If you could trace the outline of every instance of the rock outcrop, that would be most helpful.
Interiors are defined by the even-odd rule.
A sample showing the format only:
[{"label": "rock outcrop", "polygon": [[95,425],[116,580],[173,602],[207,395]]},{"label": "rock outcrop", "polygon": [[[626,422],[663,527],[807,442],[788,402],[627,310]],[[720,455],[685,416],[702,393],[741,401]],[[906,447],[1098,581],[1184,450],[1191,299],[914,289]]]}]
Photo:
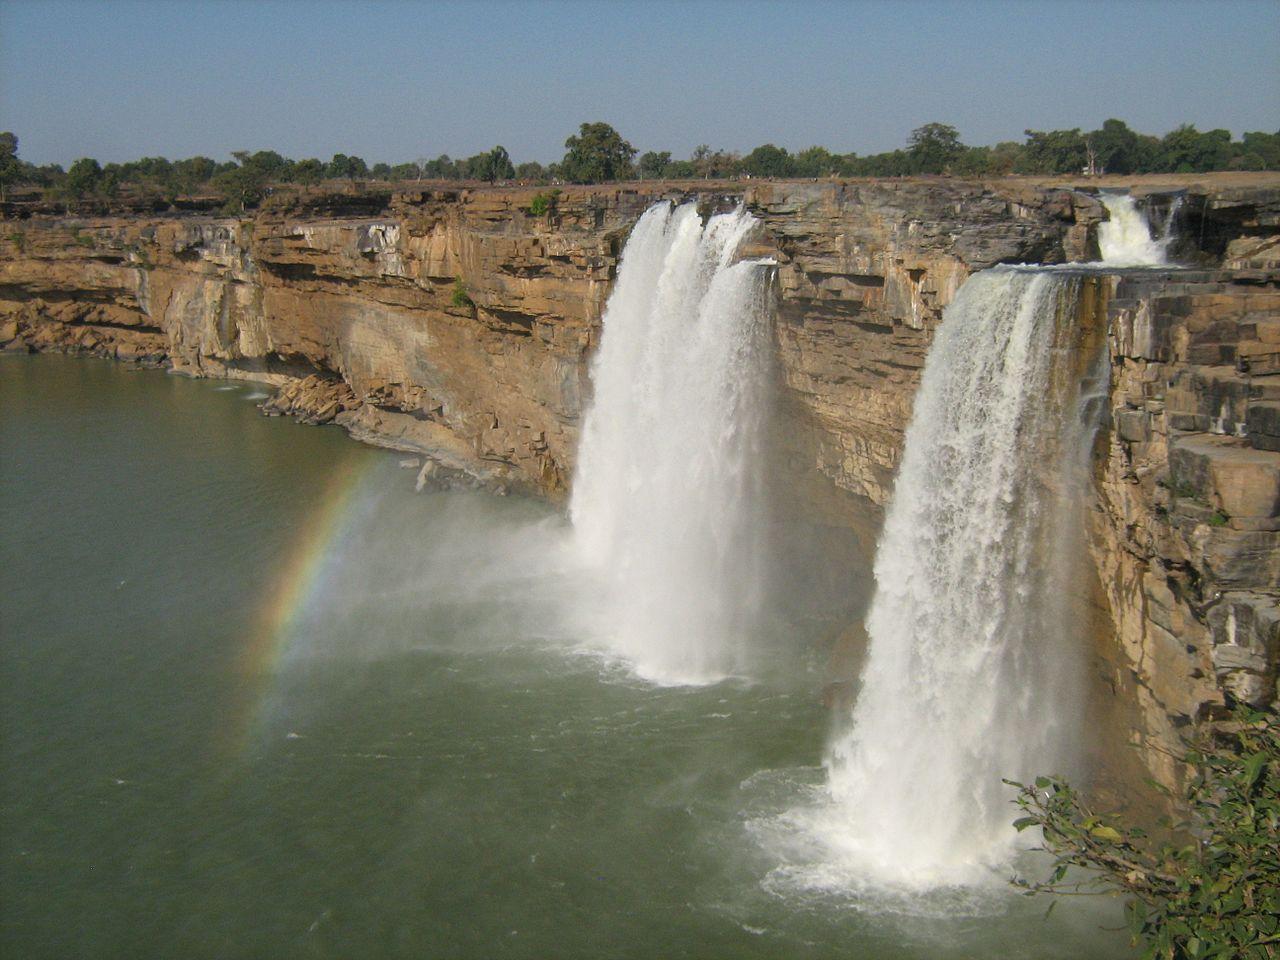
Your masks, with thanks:
[{"label": "rock outcrop", "polygon": [[[1280,646],[1280,380],[1280,288],[1244,283],[1230,271],[1218,274],[1176,274],[1120,278],[1110,304],[1111,428],[1099,461],[1099,497],[1091,545],[1118,647],[1116,686],[1131,689],[1141,718],[1138,730],[1151,744],[1170,746],[1179,729],[1218,713],[1227,698],[1261,707],[1276,703]],[[1145,754],[1167,782],[1176,775],[1166,754],[1154,749]]]},{"label": "rock outcrop", "polygon": [[[890,492],[924,359],[942,311],[971,272],[1002,262],[1063,262],[1096,257],[1096,224],[1107,215],[1088,185],[1017,180],[976,182],[933,180],[636,184],[542,192],[519,188],[465,189],[432,185],[399,193],[280,194],[250,219],[190,214],[8,220],[0,244],[0,341],[9,349],[66,350],[171,366],[190,375],[254,379],[278,388],[263,410],[342,425],[358,438],[426,456],[424,475],[564,497],[572,474],[579,422],[590,392],[588,362],[627,232],[646,207],[660,199],[695,199],[709,210],[745,202],[761,221],[748,252],[778,260],[776,347],[780,404],[775,467],[786,519],[856,534],[869,552]],[[1161,213],[1176,203],[1181,228],[1177,256],[1200,272],[1114,279],[1109,285],[1112,423],[1099,442],[1092,536],[1110,683],[1139,702],[1138,737],[1163,744],[1229,697],[1261,703],[1276,697],[1280,428],[1280,180],[1261,175],[1225,184],[1166,181],[1131,186]]]}]

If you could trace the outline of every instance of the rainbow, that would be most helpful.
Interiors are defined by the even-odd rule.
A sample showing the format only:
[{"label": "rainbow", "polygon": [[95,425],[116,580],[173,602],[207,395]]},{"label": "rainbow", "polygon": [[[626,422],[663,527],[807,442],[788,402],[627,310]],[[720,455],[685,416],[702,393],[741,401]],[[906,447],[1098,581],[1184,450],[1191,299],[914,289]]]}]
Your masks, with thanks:
[{"label": "rainbow", "polygon": [[249,703],[232,739],[238,753],[247,748],[261,724],[271,685],[296,633],[295,625],[319,586],[331,552],[331,545],[343,532],[355,496],[375,457],[352,457],[339,464],[330,475],[320,496],[318,508],[311,513],[294,539],[277,574],[270,579],[261,596],[259,615],[248,633],[248,643],[238,659],[236,673],[243,681]]}]

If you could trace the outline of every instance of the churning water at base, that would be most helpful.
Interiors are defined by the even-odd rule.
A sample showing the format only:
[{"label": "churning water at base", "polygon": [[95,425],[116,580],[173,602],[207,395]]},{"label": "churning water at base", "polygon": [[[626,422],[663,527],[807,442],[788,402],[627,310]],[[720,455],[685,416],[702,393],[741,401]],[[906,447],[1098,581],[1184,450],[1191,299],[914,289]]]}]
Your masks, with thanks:
[{"label": "churning water at base", "polygon": [[644,678],[674,685],[717,681],[744,669],[745,642],[760,615],[764,527],[760,477],[769,338],[770,261],[738,261],[738,249],[757,221],[742,209],[714,216],[704,225],[694,203],[675,208],[664,202],[648,210],[636,225],[622,254],[617,284],[605,312],[600,350],[591,368],[595,397],[584,424],[571,508],[575,537],[586,560],[604,576],[606,626],[615,650]]},{"label": "churning water at base", "polygon": [[1174,237],[1173,226],[1180,200],[1172,202],[1163,221],[1154,232],[1144,213],[1131,195],[1103,192],[1100,197],[1109,214],[1109,219],[1098,226],[1098,239],[1103,264],[1116,267],[1159,266],[1167,263],[1167,251]]},{"label": "churning water at base", "polygon": [[875,563],[876,592],[868,618],[869,652],[853,713],[829,750],[826,789],[814,790],[811,802],[756,827],[783,860],[774,882],[795,888],[844,889],[885,909],[946,912],[978,911],[982,895],[972,888],[994,878],[1003,885],[1015,846],[1009,790],[1000,780],[1064,771],[1070,764],[1078,644],[1064,615],[1080,538],[1072,504],[1080,501],[1089,429],[1079,411],[1081,372],[1070,359],[1079,279],[1063,272],[1000,267],[972,276],[949,307],[930,351]]}]

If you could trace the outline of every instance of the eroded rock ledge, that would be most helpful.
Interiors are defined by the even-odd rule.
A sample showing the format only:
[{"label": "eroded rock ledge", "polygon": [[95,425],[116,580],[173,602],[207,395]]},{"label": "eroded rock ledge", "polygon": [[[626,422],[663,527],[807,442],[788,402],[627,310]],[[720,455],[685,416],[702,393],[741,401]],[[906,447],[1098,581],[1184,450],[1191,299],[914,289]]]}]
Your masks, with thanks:
[{"label": "eroded rock ledge", "polygon": [[[648,184],[566,189],[535,204],[536,190],[429,187],[390,194],[308,194],[281,197],[250,219],[197,216],[7,219],[0,242],[0,341],[7,349],[85,352],[171,367],[190,375],[254,379],[278,388],[265,409],[344,426],[360,439],[424,455],[451,477],[563,498],[571,476],[579,421],[589,393],[588,362],[626,235],[643,210],[658,199],[695,199],[709,210],[744,202],[762,220],[749,252],[778,259],[779,489],[787,491],[786,515],[800,522],[855,531],[869,550],[890,491],[925,354],[942,310],[971,272],[1002,262],[1058,262],[1093,259],[1102,207],[1087,184],[934,180]],[[1179,199],[1179,259],[1205,269],[1164,278],[1117,278],[1102,293],[1110,327],[1113,418],[1099,445],[1092,543],[1099,577],[1096,606],[1105,613],[1108,681],[1141,703],[1140,737],[1166,741],[1231,695],[1257,703],[1275,698],[1278,646],[1276,484],[1280,482],[1280,293],[1280,178],[1257,176],[1235,183],[1135,182],[1133,191],[1161,210]]]}]

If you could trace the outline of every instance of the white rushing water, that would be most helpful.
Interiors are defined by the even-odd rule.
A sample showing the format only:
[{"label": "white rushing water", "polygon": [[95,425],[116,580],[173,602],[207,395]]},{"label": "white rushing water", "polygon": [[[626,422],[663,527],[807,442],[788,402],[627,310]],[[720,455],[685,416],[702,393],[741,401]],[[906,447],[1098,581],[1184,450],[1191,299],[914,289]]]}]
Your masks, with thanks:
[{"label": "white rushing water", "polygon": [[648,210],[637,223],[622,254],[617,284],[605,310],[601,345],[590,369],[595,397],[585,420],[571,503],[574,536],[586,560],[603,574],[605,630],[616,652],[626,658],[640,676],[661,683],[707,683],[735,673],[744,666],[745,642],[761,609],[763,509],[760,480],[769,340],[768,317],[771,288],[771,261],[738,261],[738,249],[756,222],[745,210],[714,216],[704,225],[693,203],[675,208],[664,202]]},{"label": "white rushing water", "polygon": [[1091,435],[1080,406],[1080,371],[1070,358],[1079,279],[1064,272],[998,267],[970,277],[946,312],[928,356],[899,474],[875,561],[876,591],[867,621],[869,648],[860,694],[828,752],[826,791],[759,830],[784,863],[772,878],[793,887],[842,889],[864,899],[900,898],[896,909],[970,909],[927,894],[1008,877],[1001,869],[1016,848],[1011,791],[1001,778],[1028,778],[1069,768],[1079,644],[1065,606],[1081,537],[1075,509],[1086,474],[1086,443]]},{"label": "white rushing water", "polygon": [[1167,263],[1167,250],[1173,238],[1173,221],[1179,205],[1178,198],[1172,202],[1163,223],[1153,232],[1147,218],[1130,195],[1105,192],[1099,195],[1108,212],[1110,218],[1098,226],[1098,237],[1103,264],[1120,267],[1141,266],[1159,266]]}]

